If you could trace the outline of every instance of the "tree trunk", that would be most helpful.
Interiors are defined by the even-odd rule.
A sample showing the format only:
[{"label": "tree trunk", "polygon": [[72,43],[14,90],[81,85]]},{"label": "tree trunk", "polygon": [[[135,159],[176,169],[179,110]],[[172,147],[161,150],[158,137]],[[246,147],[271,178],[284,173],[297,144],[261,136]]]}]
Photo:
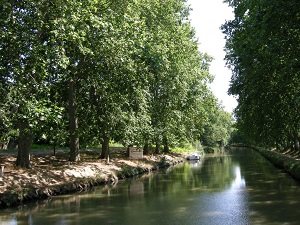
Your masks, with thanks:
[{"label": "tree trunk", "polygon": [[160,150],[160,148],[159,143],[156,143],[155,152],[155,154],[159,154]]},{"label": "tree trunk", "polygon": [[16,165],[25,168],[30,168],[30,154],[32,139],[32,134],[31,129],[28,122],[26,121],[27,122],[22,121],[19,125],[19,132],[20,132],[18,140],[18,153],[16,163]]},{"label": "tree trunk", "polygon": [[164,145],[164,148],[163,152],[165,153],[169,153],[170,152],[167,139],[166,136],[163,141]]},{"label": "tree trunk", "polygon": [[133,147],[133,145],[131,144],[127,146],[127,151],[126,156],[129,157],[130,155],[130,147]]},{"label": "tree trunk", "polygon": [[78,125],[78,119],[76,115],[77,111],[76,98],[76,94],[73,80],[70,80],[69,83],[69,122],[70,142],[70,153],[69,160],[74,162],[80,160],[79,145]]},{"label": "tree trunk", "polygon": [[105,132],[103,135],[102,149],[100,158],[103,159],[107,159],[109,156],[109,137]]},{"label": "tree trunk", "polygon": [[53,153],[55,157],[56,155],[56,145],[54,143],[53,148]]},{"label": "tree trunk", "polygon": [[299,140],[295,138],[294,142],[295,150],[298,151],[299,149]]},{"label": "tree trunk", "polygon": [[143,153],[144,155],[148,155],[149,153],[149,145],[150,144],[146,143],[143,148]]}]

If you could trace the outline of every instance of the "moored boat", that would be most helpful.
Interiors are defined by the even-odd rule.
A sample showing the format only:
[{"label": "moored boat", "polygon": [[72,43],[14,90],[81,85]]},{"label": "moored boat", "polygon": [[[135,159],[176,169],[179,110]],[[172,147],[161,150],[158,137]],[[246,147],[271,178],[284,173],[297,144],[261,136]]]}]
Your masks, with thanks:
[{"label": "moored boat", "polygon": [[200,160],[200,155],[197,153],[191,153],[189,157],[187,158],[190,160]]}]

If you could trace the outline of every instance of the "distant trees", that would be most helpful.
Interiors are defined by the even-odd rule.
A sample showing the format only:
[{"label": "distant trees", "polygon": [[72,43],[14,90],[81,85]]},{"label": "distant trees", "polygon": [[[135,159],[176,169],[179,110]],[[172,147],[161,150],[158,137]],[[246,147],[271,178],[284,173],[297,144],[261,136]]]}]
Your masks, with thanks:
[{"label": "distant trees", "polygon": [[267,1],[257,1],[247,0],[237,1],[227,0],[226,2],[234,9],[235,19],[226,22],[222,28],[227,40],[226,45],[226,57],[228,65],[232,68],[233,73],[229,93],[238,96],[238,106],[235,111],[238,129],[254,143],[267,146],[287,147],[298,148],[300,135],[300,94],[299,90],[300,80],[299,54],[300,50],[300,32],[299,27],[300,19],[299,14],[300,2],[296,0],[286,1],[281,0]]},{"label": "distant trees", "polygon": [[228,144],[229,139],[230,139],[233,127],[232,128],[233,123],[231,114],[223,110],[224,109],[220,106],[217,107],[212,109],[212,110],[209,115],[209,119],[207,124],[203,127],[204,133],[200,136],[200,140],[203,145],[207,146],[216,147],[214,146],[223,147]]},{"label": "distant trees", "polygon": [[188,20],[189,8],[184,0],[173,0],[161,1],[157,0],[95,1],[84,0],[72,1],[5,1],[0,7],[1,12],[0,19],[0,96],[0,140],[4,142],[8,140],[13,130],[18,138],[18,151],[17,166],[30,167],[30,151],[32,140],[42,138],[54,145],[66,142],[70,148],[69,161],[80,160],[80,145],[87,146],[102,144],[101,158],[107,158],[110,139],[127,145],[132,144],[145,145],[156,144],[159,152],[159,146],[163,144],[165,153],[169,151],[169,147],[185,141],[198,140],[203,133],[204,126],[210,123],[210,112],[217,108],[216,102],[207,85],[212,79],[208,71],[211,58],[199,52],[194,30]]}]

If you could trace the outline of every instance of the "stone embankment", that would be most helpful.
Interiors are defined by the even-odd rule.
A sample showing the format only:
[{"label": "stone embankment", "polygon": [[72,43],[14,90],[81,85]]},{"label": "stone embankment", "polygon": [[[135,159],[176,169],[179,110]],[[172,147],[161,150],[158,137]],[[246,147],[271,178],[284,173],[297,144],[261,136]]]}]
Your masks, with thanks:
[{"label": "stone embankment", "polygon": [[112,159],[109,163],[105,160],[99,160],[87,161],[76,163],[70,163],[65,160],[57,160],[57,156],[49,156],[35,155],[31,157],[32,165],[31,169],[25,169],[14,167],[15,156],[4,156],[0,157],[0,163],[5,164],[4,173],[0,178],[0,208],[4,208],[19,205],[29,201],[53,196],[63,194],[87,190],[97,185],[116,184],[118,180],[144,173],[148,173],[152,171],[181,163],[187,159],[184,155],[167,154],[169,155],[160,155],[144,156],[144,158],[139,160],[129,159],[125,157]]}]

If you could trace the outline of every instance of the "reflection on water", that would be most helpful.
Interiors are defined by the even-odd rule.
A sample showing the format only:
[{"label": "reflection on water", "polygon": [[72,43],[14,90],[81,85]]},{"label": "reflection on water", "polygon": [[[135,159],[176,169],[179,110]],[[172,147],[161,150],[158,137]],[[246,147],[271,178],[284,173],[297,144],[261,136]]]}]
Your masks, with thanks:
[{"label": "reflection on water", "polygon": [[241,175],[241,171],[239,166],[234,166],[235,179],[232,181],[231,185],[231,189],[245,188],[246,187],[246,183],[244,178]]},{"label": "reflection on water", "polygon": [[90,225],[97,224],[120,224],[124,225],[139,224],[160,224],[172,225],[217,224],[298,224],[298,217],[300,210],[300,192],[298,183],[276,169],[255,152],[246,149],[231,151],[227,154],[206,157],[200,161],[189,162],[154,174],[148,174],[140,178],[120,182],[115,186],[108,186],[99,188],[84,194],[54,197],[50,199],[26,205],[17,209],[8,209],[0,211],[0,225],[40,225],[57,224],[61,225],[86,224]]}]

